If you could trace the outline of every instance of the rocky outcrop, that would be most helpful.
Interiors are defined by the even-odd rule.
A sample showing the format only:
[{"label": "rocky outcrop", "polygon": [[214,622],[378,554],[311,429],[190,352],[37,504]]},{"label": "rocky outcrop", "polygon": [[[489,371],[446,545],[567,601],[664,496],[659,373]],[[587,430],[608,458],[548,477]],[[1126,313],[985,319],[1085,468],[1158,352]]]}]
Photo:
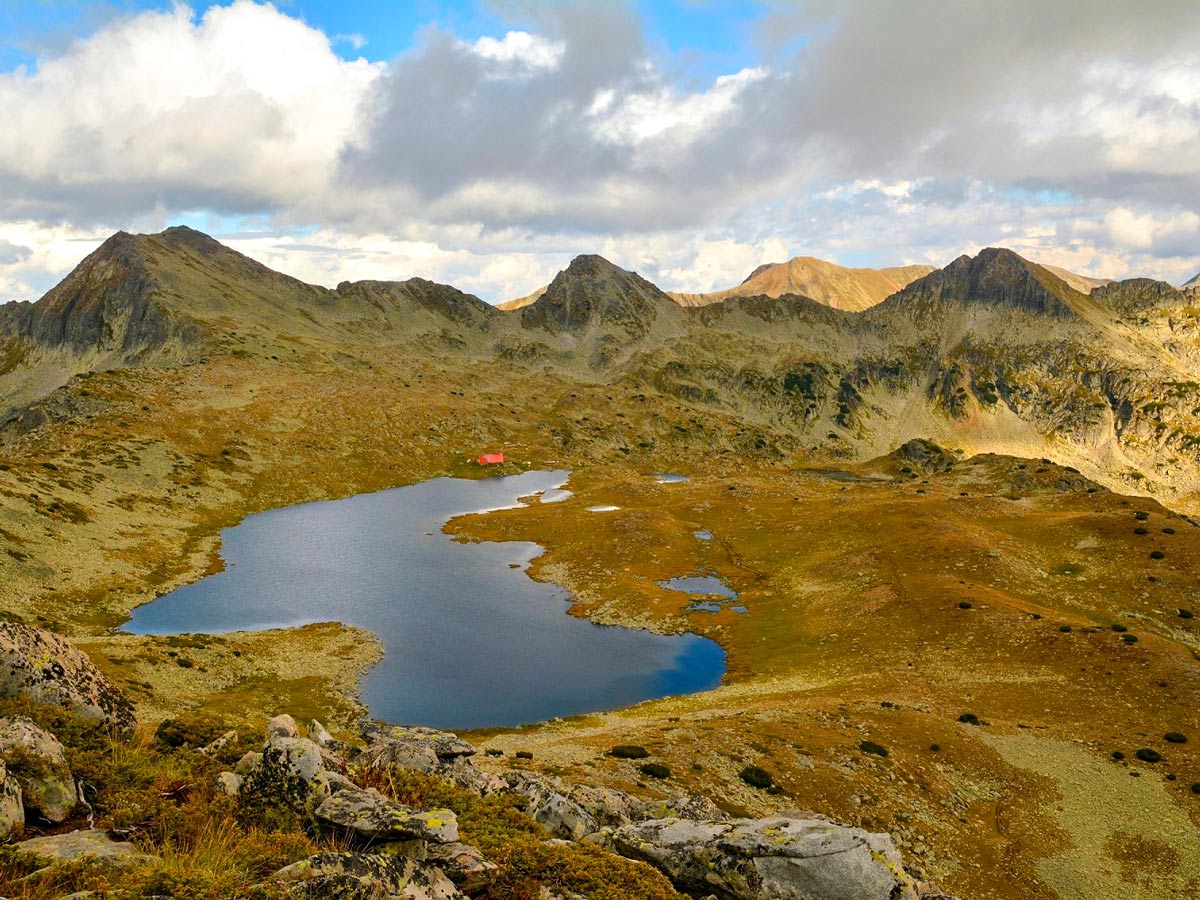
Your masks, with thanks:
[{"label": "rocky outcrop", "polygon": [[20,785],[26,815],[31,814],[51,823],[62,823],[78,803],[75,782],[67,762],[63,748],[58,739],[26,718],[2,718],[0,722],[0,756]]},{"label": "rocky outcrop", "polygon": [[297,900],[460,900],[464,896],[440,869],[410,858],[384,854],[322,853],[285,867],[275,874],[273,880],[288,890],[289,895]]},{"label": "rocky outcrop", "polygon": [[247,762],[240,787],[241,795],[264,802],[286,805],[298,813],[310,814],[332,794],[321,750],[315,742],[299,737],[299,730],[291,716],[283,715],[272,719],[267,728],[267,740],[261,753]]},{"label": "rocky outcrop", "polygon": [[346,829],[373,846],[413,840],[429,841],[442,844],[455,842],[459,839],[456,815],[447,809],[416,810],[389,800],[377,790],[347,786],[322,802],[316,810],[317,819]]},{"label": "rocky outcrop", "polygon": [[153,858],[149,855],[138,850],[133,844],[112,839],[107,832],[101,829],[91,829],[35,838],[11,845],[10,852],[47,866],[89,859],[93,864],[119,868],[139,864]]},{"label": "rocky outcrop", "polygon": [[918,900],[917,884],[905,871],[897,848],[889,837],[815,819],[775,816],[767,819],[703,822],[675,819],[654,820],[622,827],[606,835],[606,843],[624,856],[649,862],[668,876],[680,891],[700,896],[710,893],[721,900]]},{"label": "rocky outcrop", "polygon": [[131,731],[135,723],[133,706],[120,691],[90,660],[86,655],[66,639],[56,634],[13,622],[0,622],[0,696],[28,698],[40,704],[62,706],[81,717],[102,722],[123,732]]},{"label": "rocky outcrop", "polygon": [[9,774],[6,764],[0,759],[0,841],[5,841],[12,837],[21,835],[24,825],[24,808],[20,785],[16,778]]}]

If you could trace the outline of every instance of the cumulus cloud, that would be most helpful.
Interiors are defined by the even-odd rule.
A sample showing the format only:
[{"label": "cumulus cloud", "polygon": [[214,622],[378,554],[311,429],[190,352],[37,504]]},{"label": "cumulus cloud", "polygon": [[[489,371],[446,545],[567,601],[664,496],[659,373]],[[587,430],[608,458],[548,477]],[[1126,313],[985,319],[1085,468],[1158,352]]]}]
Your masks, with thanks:
[{"label": "cumulus cloud", "polygon": [[[502,31],[469,39],[431,27],[419,32],[414,47],[389,62],[344,61],[331,45],[361,47],[360,36],[328,36],[269,4],[239,0],[199,15],[184,6],[114,20],[35,66],[0,74],[0,220],[52,228],[130,227],[131,223],[170,221],[181,213],[207,212],[266,223],[274,237],[246,240],[243,250],[303,277],[331,284],[346,277],[406,277],[418,273],[457,283],[494,300],[529,292],[577,252],[601,252],[662,282],[665,288],[706,291],[738,282],[758,263],[800,253],[830,257],[847,264],[942,263],[980,246],[999,244],[1098,276],[1148,273],[1180,282],[1200,267],[1200,6],[1187,0],[1136,5],[1070,0],[1011,0],[1003,5],[917,0],[906,4],[819,0],[764,6],[755,60],[714,77],[690,74],[682,57],[671,57],[647,40],[647,30],[634,5],[607,2],[525,2],[504,6],[515,19]],[[0,249],[0,284],[10,291],[39,282],[26,274],[32,258],[8,261]]]},{"label": "cumulus cloud", "polygon": [[363,61],[345,62],[334,54],[325,35],[267,5],[240,0],[227,7],[212,7],[200,19],[184,6],[117,20],[54,58],[41,60],[35,70],[18,69],[0,76],[0,105],[5,121],[0,140],[0,216],[74,222],[122,221],[162,205],[174,210],[203,209],[255,212],[283,205],[303,205],[326,190],[337,151],[354,130],[356,102],[379,69]]}]

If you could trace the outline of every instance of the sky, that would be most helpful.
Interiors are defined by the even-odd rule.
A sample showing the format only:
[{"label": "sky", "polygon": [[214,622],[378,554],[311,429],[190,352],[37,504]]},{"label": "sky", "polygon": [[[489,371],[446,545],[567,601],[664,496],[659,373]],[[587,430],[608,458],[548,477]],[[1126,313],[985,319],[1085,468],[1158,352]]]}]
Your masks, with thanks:
[{"label": "sky", "polygon": [[1200,272],[1200,5],[1193,0],[1129,3],[1112,0],[918,0],[867,2],[753,0],[461,0],[449,3],[318,0],[173,3],[154,0],[0,0],[0,300],[35,300],[116,229],[149,233],[177,223],[199,228],[268,265],[314,283],[420,276],[447,282],[494,302],[529,294],[580,253],[598,253],[670,290],[703,291],[732,286],[761,263],[807,254],[854,266],[942,264],[987,246],[1007,246],[1030,258],[1106,279],[1147,275],[1180,284]]}]

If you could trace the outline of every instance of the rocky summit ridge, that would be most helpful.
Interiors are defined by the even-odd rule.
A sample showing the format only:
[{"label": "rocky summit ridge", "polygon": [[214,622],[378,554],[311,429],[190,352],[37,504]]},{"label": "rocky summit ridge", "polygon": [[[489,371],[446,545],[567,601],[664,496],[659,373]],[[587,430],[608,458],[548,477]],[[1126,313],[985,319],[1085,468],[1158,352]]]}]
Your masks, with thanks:
[{"label": "rocky summit ridge", "polygon": [[[330,291],[281,275],[190,229],[174,228],[157,235],[115,235],[37,303],[6,307],[0,319],[0,391],[17,432],[44,418],[38,407],[75,374],[112,368],[192,365],[213,354],[236,353],[277,360],[308,344],[362,348],[409,345],[468,367],[489,362],[519,369],[545,367],[591,381],[638,380],[701,411],[749,417],[778,436],[777,447],[849,458],[872,458],[912,438],[928,437],[974,453],[1001,448],[1076,466],[1110,487],[1155,491],[1167,501],[1200,496],[1200,418],[1187,386],[1200,382],[1200,310],[1195,291],[1145,279],[1112,282],[1082,294],[1049,269],[1002,248],[988,248],[914,280],[862,313],[848,312],[800,295],[737,297],[686,309],[642,277],[592,254],[578,257],[530,304],[508,314],[450,286],[415,278],[402,282],[347,282]],[[1001,430],[1021,437],[996,442]]]}]

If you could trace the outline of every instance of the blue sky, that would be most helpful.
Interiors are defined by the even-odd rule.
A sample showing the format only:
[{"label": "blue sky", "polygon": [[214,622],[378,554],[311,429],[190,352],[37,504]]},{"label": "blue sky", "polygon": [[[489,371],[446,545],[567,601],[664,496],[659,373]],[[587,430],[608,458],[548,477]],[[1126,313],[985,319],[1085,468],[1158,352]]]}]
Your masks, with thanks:
[{"label": "blue sky", "polygon": [[[411,48],[421,28],[439,27],[471,39],[525,24],[518,4],[484,3],[467,0],[436,2],[429,0],[362,0],[358,3],[335,0],[279,0],[274,5],[282,12],[300,18],[331,36],[345,37],[333,46],[344,59],[362,56],[373,61],[386,61]],[[647,23],[650,38],[670,54],[682,57],[693,74],[719,74],[754,62],[753,29],[766,5],[746,0],[643,0],[635,5]],[[38,54],[54,50],[116,18],[142,11],[170,9],[173,3],[149,0],[0,0],[0,69],[35,64]],[[193,2],[188,4],[199,13],[221,3]],[[365,40],[360,46],[353,36]]]},{"label": "blue sky", "polygon": [[1148,275],[1179,283],[1200,271],[1200,3],[1166,0],[1147,5],[1007,0],[1001,16],[990,5],[949,0],[843,3],[826,0],[571,0],[361,2],[232,0],[187,5],[141,0],[0,0],[0,253],[0,300],[35,298],[113,230],[152,231],[183,222],[208,231],[265,263],[316,283],[423,275],[498,301],[530,292],[578,253],[598,252],[670,289],[701,291],[735,284],[760,263],[808,254],[850,265],[943,264],[995,244],[1095,277]]}]

